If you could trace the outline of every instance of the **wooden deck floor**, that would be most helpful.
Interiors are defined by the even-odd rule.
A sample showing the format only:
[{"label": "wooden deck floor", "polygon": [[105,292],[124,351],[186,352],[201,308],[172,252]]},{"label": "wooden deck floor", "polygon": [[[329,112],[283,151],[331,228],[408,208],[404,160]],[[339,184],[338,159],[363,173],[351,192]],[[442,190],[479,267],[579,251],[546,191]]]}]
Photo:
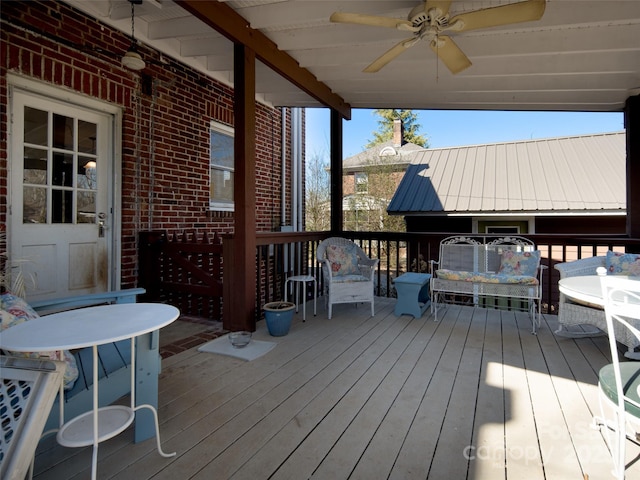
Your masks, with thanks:
[{"label": "wooden deck floor", "polygon": [[[133,445],[130,431],[99,446],[98,478],[121,479],[309,479],[519,479],[612,479],[609,453],[601,434],[589,427],[593,414],[598,412],[597,371],[606,361],[606,338],[568,340],[554,336],[556,316],[548,316],[536,337],[530,333],[531,325],[527,314],[450,305],[438,323],[427,314],[421,319],[393,316],[393,300],[376,299],[376,317],[368,318],[368,308],[343,305],[334,306],[334,318],[330,321],[319,304],[319,316],[308,315],[306,324],[299,317],[286,337],[270,338],[263,324],[253,338],[276,341],[278,345],[263,357],[249,362],[191,349],[163,360],[159,413],[163,448],[178,455],[168,459],[158,456],[153,440]],[[90,449],[64,449],[48,439],[43,442],[36,460],[36,479],[89,478]],[[640,461],[630,468],[627,478],[640,478]],[[627,458],[640,453],[634,446]]]}]

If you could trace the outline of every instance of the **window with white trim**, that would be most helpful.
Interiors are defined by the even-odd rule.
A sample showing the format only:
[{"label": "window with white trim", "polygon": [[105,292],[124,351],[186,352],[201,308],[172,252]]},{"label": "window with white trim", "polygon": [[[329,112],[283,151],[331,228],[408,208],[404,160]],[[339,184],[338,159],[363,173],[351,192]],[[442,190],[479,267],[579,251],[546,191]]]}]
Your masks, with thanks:
[{"label": "window with white trim", "polygon": [[355,193],[368,193],[368,177],[367,173],[360,172],[354,174],[355,180]]},{"label": "window with white trim", "polygon": [[233,187],[234,179],[234,129],[228,126],[217,122],[212,121],[210,125],[210,210],[234,211],[234,191]]}]

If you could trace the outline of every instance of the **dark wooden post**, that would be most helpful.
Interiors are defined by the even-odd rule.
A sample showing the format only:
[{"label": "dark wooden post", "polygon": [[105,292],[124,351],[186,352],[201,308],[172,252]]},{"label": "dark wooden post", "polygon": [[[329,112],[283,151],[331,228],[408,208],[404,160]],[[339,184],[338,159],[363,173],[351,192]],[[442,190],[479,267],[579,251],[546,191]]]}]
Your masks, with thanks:
[{"label": "dark wooden post", "polygon": [[148,231],[139,233],[138,250],[138,286],[146,289],[145,294],[141,295],[139,301],[159,301],[161,297],[161,292],[160,279],[164,277],[161,271],[162,265],[161,258],[163,245],[167,242],[167,236],[166,231]]},{"label": "dark wooden post", "polygon": [[640,125],[640,94],[627,99],[625,106],[626,149],[627,153],[626,166],[627,227],[626,229],[629,236],[635,238],[640,238]]},{"label": "dark wooden post", "polygon": [[223,324],[225,329],[255,331],[256,325],[256,276],[255,165],[256,161],[255,156],[255,53],[244,45],[236,43],[234,47],[234,158],[234,231],[232,252],[227,252],[227,246],[225,241],[223,270],[225,279]]},{"label": "dark wooden post", "polygon": [[342,128],[342,118],[338,112],[332,108],[330,118],[330,150],[330,173],[331,217],[330,228],[332,233],[337,234],[343,230],[343,183],[342,152],[343,129]]}]

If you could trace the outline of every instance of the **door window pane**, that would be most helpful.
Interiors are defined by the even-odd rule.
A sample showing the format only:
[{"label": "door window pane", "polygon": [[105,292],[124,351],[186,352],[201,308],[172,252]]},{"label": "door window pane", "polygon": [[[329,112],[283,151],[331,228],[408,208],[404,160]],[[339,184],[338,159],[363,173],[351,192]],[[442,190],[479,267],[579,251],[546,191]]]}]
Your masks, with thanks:
[{"label": "door window pane", "polygon": [[77,187],[80,189],[86,189],[95,190],[97,186],[97,165],[94,159],[85,157],[79,157],[77,173]]},{"label": "door window pane", "polygon": [[66,150],[74,150],[74,122],[73,118],[57,114],[53,114],[53,147]]},{"label": "door window pane", "polygon": [[73,191],[68,190],[52,189],[52,223],[72,223],[73,219]]},{"label": "door window pane", "polygon": [[97,124],[80,120],[78,122],[78,152],[95,155],[97,132]]},{"label": "door window pane", "polygon": [[62,186],[71,187],[73,180],[73,155],[69,154],[53,153],[53,169],[52,184],[56,186]]},{"label": "door window pane", "polygon": [[46,223],[47,201],[47,189],[40,187],[33,187],[25,186],[23,189],[23,223],[35,223],[39,224]]},{"label": "door window pane", "polygon": [[30,184],[47,185],[47,151],[43,149],[24,147],[23,183]]},{"label": "door window pane", "polygon": [[24,112],[24,143],[46,146],[48,143],[48,112],[29,107],[25,107]]},{"label": "door window pane", "polygon": [[86,191],[84,192],[78,192],[77,196],[78,204],[78,208],[77,223],[95,223],[96,217],[96,192],[91,192]]}]

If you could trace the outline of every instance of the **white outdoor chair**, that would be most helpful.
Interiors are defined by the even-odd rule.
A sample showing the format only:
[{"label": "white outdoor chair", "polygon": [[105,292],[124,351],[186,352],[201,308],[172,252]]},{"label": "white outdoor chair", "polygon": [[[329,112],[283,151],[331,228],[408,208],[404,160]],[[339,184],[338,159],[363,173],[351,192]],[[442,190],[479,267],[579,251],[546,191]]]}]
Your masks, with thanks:
[{"label": "white outdoor chair", "polygon": [[1,424],[0,447],[0,477],[4,480],[23,480],[27,477],[32,479],[32,468],[34,455],[55,398],[59,391],[65,367],[64,363],[45,359],[19,358],[0,356],[0,416]]},{"label": "white outdoor chair", "polygon": [[331,319],[332,313],[332,305],[342,303],[371,302],[371,316],[374,316],[374,273],[379,261],[378,259],[370,259],[361,248],[350,240],[338,237],[331,237],[321,242],[317,250],[317,259],[322,265],[325,294],[328,308],[328,318]]},{"label": "white outdoor chair", "polygon": [[622,329],[627,329],[640,340],[640,280],[631,280],[626,278],[613,276],[602,276],[601,280],[607,329],[612,360],[612,363],[605,366],[599,371],[599,384],[601,417],[595,417],[594,422],[597,427],[605,427],[607,441],[613,458],[614,468],[613,472],[617,479],[625,479],[625,446],[627,438],[640,446],[640,372],[640,362],[632,361],[620,362],[616,336]]}]

